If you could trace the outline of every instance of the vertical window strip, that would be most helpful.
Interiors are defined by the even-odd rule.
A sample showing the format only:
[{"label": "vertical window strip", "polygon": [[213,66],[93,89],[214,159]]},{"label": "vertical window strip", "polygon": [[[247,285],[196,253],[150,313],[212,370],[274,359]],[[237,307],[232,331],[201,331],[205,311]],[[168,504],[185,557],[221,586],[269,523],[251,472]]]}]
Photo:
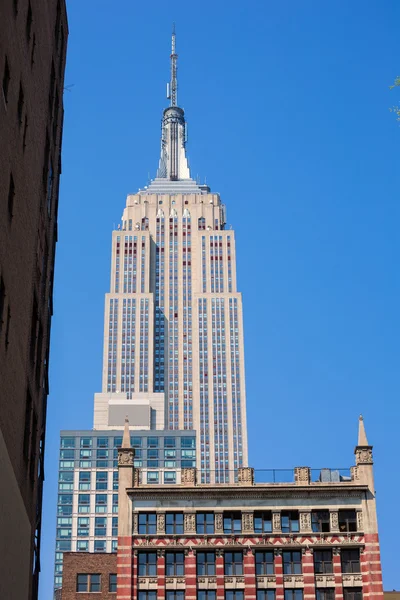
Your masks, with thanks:
[{"label": "vertical window strip", "polygon": [[141,259],[141,293],[145,293],[145,269],[146,249],[146,240],[145,236],[142,236]]},{"label": "vertical window strip", "polygon": [[183,239],[182,250],[183,291],[183,384],[184,406],[184,429],[192,429],[193,425],[192,385],[192,313],[191,292],[192,288],[191,273],[191,221],[189,212],[186,210],[186,215],[183,219],[183,228],[182,235]]},{"label": "vertical window strip", "polygon": [[115,275],[114,290],[117,294],[119,292],[119,288],[120,266],[120,236],[117,236],[116,241],[116,245],[115,266]]},{"label": "vertical window strip", "polygon": [[205,236],[202,236],[202,289],[203,293],[207,293],[207,280],[206,261],[206,243]]},{"label": "vertical window strip", "polygon": [[207,299],[203,298],[198,300],[199,336],[199,363],[200,385],[200,453],[201,459],[200,463],[201,471],[201,479],[202,483],[210,483],[210,466],[209,443],[209,414],[208,391],[208,338],[207,333],[208,329],[207,320]]},{"label": "vertical window strip", "polygon": [[155,388],[155,392],[160,392],[164,391],[164,335],[165,331],[164,322],[164,288],[165,284],[164,275],[164,261],[165,239],[165,225],[164,214],[161,210],[161,215],[157,217],[156,226],[156,263],[155,286],[155,333],[154,356]]},{"label": "vertical window strip", "polygon": [[178,354],[179,350],[178,337],[179,332],[178,327],[178,221],[176,213],[169,219],[170,226],[169,231],[169,313],[169,344],[168,355],[169,359],[168,366],[169,381],[168,390],[168,429],[179,429],[179,388],[178,379],[179,375],[178,366]]},{"label": "vertical window strip", "polygon": [[109,323],[108,342],[108,363],[107,386],[107,391],[116,392],[116,372],[117,350],[118,313],[118,299],[110,299]]},{"label": "vertical window strip", "polygon": [[231,237],[227,235],[227,259],[228,279],[228,292],[231,293],[232,291],[232,274],[231,253]]}]

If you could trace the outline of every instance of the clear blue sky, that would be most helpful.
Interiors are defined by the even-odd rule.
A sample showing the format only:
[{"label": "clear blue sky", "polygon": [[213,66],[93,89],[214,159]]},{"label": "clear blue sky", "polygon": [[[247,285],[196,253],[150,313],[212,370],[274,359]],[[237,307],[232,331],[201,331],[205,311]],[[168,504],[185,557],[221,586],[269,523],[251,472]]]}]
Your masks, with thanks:
[{"label": "clear blue sky", "polygon": [[70,34],[66,78],[63,160],[55,286],[55,312],[53,321],[42,554],[41,600],[51,600],[52,592],[59,429],[92,428],[93,393],[101,390],[104,295],[108,289],[112,227],[119,222],[127,196],[155,176],[159,152],[160,121],[168,78],[171,22],[176,21],[179,62],[179,97],[189,123],[189,155],[193,174],[206,179],[213,191],[220,192],[237,236],[238,280],[244,299],[250,464],[259,468],[288,468],[298,465],[343,467],[352,465],[359,413],[363,413],[370,442],[374,444],[376,481],[385,587],[399,589],[398,544],[395,535],[399,505],[399,237],[398,233],[400,176],[398,166],[400,128],[388,109],[396,100],[388,86],[400,72],[399,32],[400,8],[399,0],[341,2],[312,0],[164,2],[68,0]]}]

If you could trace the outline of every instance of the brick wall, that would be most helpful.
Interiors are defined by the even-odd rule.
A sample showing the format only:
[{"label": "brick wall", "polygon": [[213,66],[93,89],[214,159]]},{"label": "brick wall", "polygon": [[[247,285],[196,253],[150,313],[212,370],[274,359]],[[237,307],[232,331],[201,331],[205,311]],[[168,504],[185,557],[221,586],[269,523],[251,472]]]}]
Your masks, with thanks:
[{"label": "brick wall", "polygon": [[101,575],[101,591],[95,594],[96,600],[116,600],[116,593],[109,592],[109,574],[117,574],[117,557],[116,553],[72,553],[64,553],[63,562],[63,583],[61,596],[61,600],[93,600],[94,594],[92,593],[77,592],[77,573],[84,573],[91,574],[98,573]]}]

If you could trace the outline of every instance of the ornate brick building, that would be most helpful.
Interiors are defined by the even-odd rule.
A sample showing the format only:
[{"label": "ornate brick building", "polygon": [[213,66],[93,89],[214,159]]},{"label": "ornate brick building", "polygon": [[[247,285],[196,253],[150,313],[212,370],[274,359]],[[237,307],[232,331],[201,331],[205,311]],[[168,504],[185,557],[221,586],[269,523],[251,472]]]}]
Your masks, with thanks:
[{"label": "ornate brick building", "polygon": [[373,474],[372,448],[367,442],[363,421],[360,417],[358,443],[355,450],[355,464],[346,477],[336,471],[322,470],[316,477],[308,467],[294,468],[292,482],[254,484],[254,471],[250,468],[239,469],[237,484],[197,484],[195,468],[184,470],[181,484],[172,486],[140,484],[139,470],[133,467],[134,451],[130,446],[128,424],[125,429],[123,445],[119,452],[119,531],[117,561],[118,585],[117,600],[265,600],[340,600],[383,599],[382,581]]}]

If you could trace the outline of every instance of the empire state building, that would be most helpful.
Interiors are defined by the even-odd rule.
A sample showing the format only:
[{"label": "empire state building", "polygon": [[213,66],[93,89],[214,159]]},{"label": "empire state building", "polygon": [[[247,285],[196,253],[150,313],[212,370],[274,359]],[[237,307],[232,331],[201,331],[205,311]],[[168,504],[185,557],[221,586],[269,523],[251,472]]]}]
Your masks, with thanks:
[{"label": "empire state building", "polygon": [[94,429],[102,430],[119,428],[127,414],[132,429],[142,429],[145,424],[154,429],[179,430],[196,430],[196,460],[202,482],[232,482],[237,469],[248,464],[242,304],[242,296],[237,290],[235,237],[233,229],[225,230],[226,212],[219,195],[192,179],[186,154],[187,132],[184,112],[177,102],[177,57],[173,32],[170,82],[167,87],[170,104],[162,113],[161,152],[156,178],[136,194],[128,195],[120,227],[113,232],[110,293],[106,293],[102,392],[95,395]]}]

